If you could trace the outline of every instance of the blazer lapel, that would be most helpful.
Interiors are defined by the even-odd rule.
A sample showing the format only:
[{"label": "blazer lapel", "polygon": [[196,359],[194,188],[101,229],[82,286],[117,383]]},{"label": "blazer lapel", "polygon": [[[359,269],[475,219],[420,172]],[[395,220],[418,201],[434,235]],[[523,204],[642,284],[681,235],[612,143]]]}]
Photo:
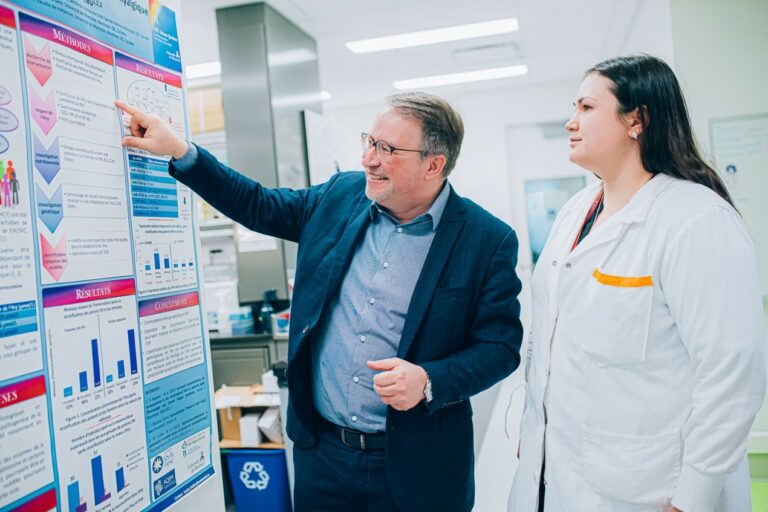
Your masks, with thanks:
[{"label": "blazer lapel", "polygon": [[354,253],[361,237],[370,223],[370,216],[369,209],[370,201],[363,195],[361,199],[356,205],[340,239],[333,251],[334,252],[333,265],[328,275],[328,282],[324,299],[323,306],[327,303],[328,299],[338,288],[344,276],[344,273],[349,266]]},{"label": "blazer lapel", "polygon": [[397,354],[398,358],[404,358],[408,351],[423,320],[440,277],[450,257],[453,248],[464,226],[466,211],[456,193],[452,190],[440,223],[438,227],[420,275],[415,287],[406,317]]}]

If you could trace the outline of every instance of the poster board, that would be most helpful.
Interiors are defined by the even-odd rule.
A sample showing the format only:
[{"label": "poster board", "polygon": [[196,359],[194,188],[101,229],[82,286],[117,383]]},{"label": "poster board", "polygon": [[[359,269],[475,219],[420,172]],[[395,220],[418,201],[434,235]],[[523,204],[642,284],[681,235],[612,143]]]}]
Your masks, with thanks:
[{"label": "poster board", "polygon": [[717,169],[743,218],[757,251],[760,268],[761,287],[764,298],[768,298],[768,203],[765,198],[768,197],[768,113],[710,120],[710,130],[711,146]]},{"label": "poster board", "polygon": [[189,137],[177,24],[177,1],[139,0],[0,0],[0,237],[0,511],[122,511],[167,509],[189,494],[198,494],[202,503],[222,504],[215,417],[212,413],[210,354],[204,322],[197,257],[198,239],[191,191],[167,175],[167,160],[120,146],[129,119],[113,106],[116,97],[163,118],[180,136]]}]

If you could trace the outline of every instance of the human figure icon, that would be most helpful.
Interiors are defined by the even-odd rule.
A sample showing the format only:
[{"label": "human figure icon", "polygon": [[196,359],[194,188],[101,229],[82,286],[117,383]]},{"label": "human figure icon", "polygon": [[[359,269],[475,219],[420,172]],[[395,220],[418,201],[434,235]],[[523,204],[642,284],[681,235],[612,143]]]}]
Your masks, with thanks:
[{"label": "human figure icon", "polygon": [[6,208],[11,208],[11,192],[10,179],[7,172],[3,173],[2,184],[3,200]]},{"label": "human figure icon", "polygon": [[12,204],[15,206],[19,204],[19,199],[20,183],[17,177],[15,168],[13,168],[13,163],[10,159],[8,162],[7,174],[10,175],[10,185],[12,196]]}]

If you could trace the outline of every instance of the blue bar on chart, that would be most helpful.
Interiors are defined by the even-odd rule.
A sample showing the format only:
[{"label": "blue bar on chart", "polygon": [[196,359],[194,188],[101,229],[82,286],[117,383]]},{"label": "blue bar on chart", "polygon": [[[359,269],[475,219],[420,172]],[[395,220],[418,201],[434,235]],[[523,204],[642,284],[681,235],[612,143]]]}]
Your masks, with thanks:
[{"label": "blue bar on chart", "polygon": [[110,383],[113,382],[113,375],[109,374],[106,377],[106,383]]},{"label": "blue bar on chart", "polygon": [[87,391],[88,389],[87,373],[88,372],[84,371],[79,373],[79,377],[80,389],[81,392]]},{"label": "blue bar on chart", "polygon": [[124,469],[121,467],[117,469],[115,473],[116,477],[117,489],[118,492],[122,491],[125,487]]},{"label": "blue bar on chart", "polygon": [[69,512],[77,512],[77,508],[80,503],[79,481],[74,481],[67,486],[67,492],[69,508]]},{"label": "blue bar on chart", "polygon": [[155,252],[153,256],[154,256],[154,268],[157,270],[161,269],[160,268],[160,257],[159,253]]},{"label": "blue bar on chart", "polygon": [[94,387],[99,387],[101,384],[101,375],[99,359],[98,339],[91,339],[92,358],[93,362],[94,382]]},{"label": "blue bar on chart", "polygon": [[121,379],[125,377],[125,369],[124,360],[118,360],[117,363],[118,374],[118,378]]},{"label": "blue bar on chart", "polygon": [[148,264],[144,266],[146,271],[151,271],[152,266]]},{"label": "blue bar on chart", "polygon": [[110,498],[111,494],[106,492],[104,484],[104,480],[101,455],[91,458],[91,465],[93,485],[94,494],[96,505],[98,505]]},{"label": "blue bar on chart", "polygon": [[134,329],[130,329],[127,331],[128,337],[129,352],[130,364],[130,372],[132,376],[138,373],[137,362],[136,342],[135,337],[135,333]]},{"label": "blue bar on chart", "polygon": [[64,397],[68,397],[72,396],[73,392],[73,389],[70,385],[69,387],[65,387],[63,391]]}]

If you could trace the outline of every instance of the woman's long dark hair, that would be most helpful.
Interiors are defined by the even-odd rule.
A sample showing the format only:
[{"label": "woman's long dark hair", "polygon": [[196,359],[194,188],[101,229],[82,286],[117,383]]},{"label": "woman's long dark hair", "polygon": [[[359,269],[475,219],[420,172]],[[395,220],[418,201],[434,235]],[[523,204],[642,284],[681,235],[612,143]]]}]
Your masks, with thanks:
[{"label": "woman's long dark hair", "polygon": [[724,184],[715,170],[703,159],[695,142],[684,98],[678,81],[672,70],[664,61],[648,55],[641,54],[614,58],[602,62],[587,70],[586,75],[597,74],[613,81],[613,93],[619,102],[619,110],[625,114],[636,110],[644,128],[639,138],[641,160],[645,169],[653,174],[660,173],[701,184],[713,190],[733,206],[733,202]]}]

